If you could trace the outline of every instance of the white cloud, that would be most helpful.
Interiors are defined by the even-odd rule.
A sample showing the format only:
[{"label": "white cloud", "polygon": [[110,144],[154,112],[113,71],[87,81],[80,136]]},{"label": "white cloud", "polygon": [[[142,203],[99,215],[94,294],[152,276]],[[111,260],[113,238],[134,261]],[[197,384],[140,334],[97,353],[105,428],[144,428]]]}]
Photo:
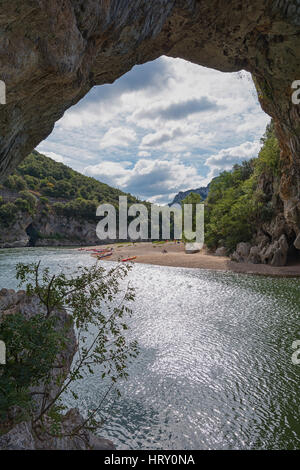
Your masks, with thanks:
[{"label": "white cloud", "polygon": [[163,105],[155,106],[151,108],[143,109],[139,109],[134,115],[134,119],[159,119],[163,121],[178,121],[187,118],[192,115],[197,114],[216,111],[219,107],[215,100],[207,98],[206,96],[194,99],[182,100],[178,102],[171,102],[168,104]]},{"label": "white cloud", "polygon": [[210,169],[209,178],[212,178],[218,174],[223,171],[232,169],[234,164],[240,164],[241,162],[258,156],[259,151],[261,147],[261,143],[257,142],[246,142],[238,146],[225,149],[223,149],[216,154],[211,156],[207,159],[205,163]]},{"label": "white cloud", "polygon": [[126,177],[130,171],[127,168],[131,166],[131,162],[117,162],[103,161],[96,165],[90,165],[84,168],[83,172],[87,175],[97,178],[103,181],[113,185],[114,186],[119,185],[121,181],[120,179]]},{"label": "white cloud", "polygon": [[226,74],[177,59],[163,57],[155,61],[136,67],[113,84],[94,87],[84,99],[65,113],[64,117],[58,122],[53,133],[38,149],[48,154],[53,153],[80,172],[84,170],[99,179],[129,192],[159,201],[180,190],[201,186],[225,169],[230,169],[233,164],[257,155],[260,139],[269,120],[259,106],[255,89],[249,74],[245,73],[242,80],[237,73]]},{"label": "white cloud", "polygon": [[167,143],[171,140],[173,141],[183,136],[183,132],[181,128],[177,127],[172,130],[168,131],[159,131],[155,133],[145,135],[142,140],[141,145],[141,147],[154,147],[163,146],[161,145]]},{"label": "white cloud", "polygon": [[167,202],[171,196],[180,190],[184,190],[188,189],[192,186],[200,186],[208,184],[208,180],[200,176],[197,170],[194,166],[182,163],[176,159],[168,160],[163,160],[155,159],[153,160],[139,159],[131,169],[130,162],[122,162],[118,163],[105,161],[95,166],[89,166],[84,169],[84,173],[90,176],[93,176],[113,186],[117,186],[127,192],[131,191],[134,195],[154,201]]},{"label": "white cloud", "polygon": [[138,156],[141,157],[150,157],[151,155],[151,153],[147,151],[139,151]]},{"label": "white cloud", "polygon": [[119,147],[128,147],[131,143],[135,142],[137,137],[136,133],[133,129],[122,127],[116,128],[110,128],[101,139],[99,147],[102,149],[112,148]]},{"label": "white cloud", "polygon": [[49,157],[57,162],[66,164],[70,163],[70,159],[61,155],[50,151],[50,152],[45,151],[45,155]]}]

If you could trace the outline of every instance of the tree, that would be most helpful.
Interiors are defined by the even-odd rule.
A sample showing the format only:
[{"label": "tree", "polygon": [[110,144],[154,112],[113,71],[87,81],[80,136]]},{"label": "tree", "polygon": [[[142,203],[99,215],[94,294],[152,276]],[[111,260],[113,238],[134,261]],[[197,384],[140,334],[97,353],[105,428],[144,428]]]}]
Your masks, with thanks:
[{"label": "tree", "polygon": [[5,226],[9,225],[15,221],[18,210],[17,206],[13,203],[9,202],[0,206],[0,223]]},{"label": "tree", "polygon": [[[278,142],[272,121],[261,141],[263,145],[258,157],[240,165],[235,165],[232,171],[226,171],[212,181],[206,204],[205,240],[208,247],[214,249],[221,244],[226,247],[229,251],[233,251],[239,242],[250,242],[256,230],[258,225],[271,219],[274,212],[272,197],[274,192],[272,184],[280,179],[280,152]],[[265,176],[270,183],[270,195],[263,192],[258,182]]]},{"label": "tree", "polygon": [[4,183],[5,186],[14,191],[18,191],[26,189],[27,186],[26,183],[22,177],[17,175],[10,175],[6,181]]},{"label": "tree", "polygon": [[[62,272],[53,275],[48,268],[40,270],[40,264],[18,264],[16,276],[21,286],[25,285],[27,296],[37,296],[43,308],[40,313],[28,320],[19,312],[8,316],[0,325],[0,335],[7,343],[7,365],[0,377],[0,410],[2,415],[9,412],[9,408],[19,406],[32,421],[34,427],[43,428],[45,421],[51,421],[53,434],[60,435],[61,412],[64,408],[61,400],[62,394],[70,388],[74,398],[78,398],[72,387],[73,383],[84,378],[85,374],[97,374],[100,383],[106,376],[110,382],[105,395],[114,391],[119,395],[118,380],[127,378],[128,374],[126,370],[128,363],[138,355],[137,342],[129,342],[126,335],[127,325],[125,321],[132,313],[130,306],[135,297],[134,289],[128,283],[125,291],[121,286],[132,266],[120,265],[107,271],[96,263],[91,268],[79,267],[71,278]],[[59,369],[57,362],[61,348],[65,347],[68,340],[67,332],[57,327],[58,311],[64,308],[70,315],[70,329],[74,323],[78,346],[78,352],[67,378],[62,374],[56,378],[59,390],[54,397],[49,400],[44,399],[37,415],[29,388],[36,384],[43,385],[46,397],[50,376],[54,366]],[[102,424],[102,420],[96,419],[103,406],[103,399],[95,409],[88,412],[83,426],[94,429]],[[74,429],[74,434],[78,433],[80,429]]]},{"label": "tree", "polygon": [[26,201],[27,201],[29,207],[29,211],[30,213],[34,213],[37,203],[37,198],[30,192],[26,190],[24,191],[20,191],[19,193],[20,197]]}]

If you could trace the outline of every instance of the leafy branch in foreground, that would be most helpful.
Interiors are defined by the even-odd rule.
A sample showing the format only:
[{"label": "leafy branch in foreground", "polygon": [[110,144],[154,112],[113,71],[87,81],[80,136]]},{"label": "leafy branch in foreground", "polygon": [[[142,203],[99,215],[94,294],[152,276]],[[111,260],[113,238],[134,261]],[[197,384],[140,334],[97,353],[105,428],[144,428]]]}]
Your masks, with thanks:
[{"label": "leafy branch in foreground", "polygon": [[[32,413],[32,421],[36,429],[41,429],[45,432],[59,434],[60,428],[61,412],[64,408],[61,400],[64,393],[69,389],[75,399],[79,399],[72,389],[72,384],[85,378],[89,374],[95,375],[99,380],[99,385],[105,383],[107,388],[96,409],[90,410],[82,427],[89,429],[98,427],[103,423],[95,418],[108,394],[113,390],[119,395],[117,384],[120,379],[126,379],[128,375],[127,370],[128,363],[138,355],[137,343],[128,341],[126,331],[128,327],[125,321],[133,314],[130,305],[135,299],[134,289],[127,283],[125,291],[122,285],[131,267],[130,265],[120,265],[107,270],[96,264],[91,267],[79,267],[69,277],[63,272],[52,274],[48,268],[41,269],[40,263],[35,264],[18,264],[16,277],[19,281],[19,287],[25,286],[28,297],[37,296],[44,307],[44,313],[39,316],[42,321],[41,325],[46,327],[47,334],[52,341],[41,342],[47,365],[43,374],[34,368],[28,374],[28,378],[25,388],[29,394],[29,386],[37,382],[44,385],[44,394],[39,410]],[[60,309],[66,310],[72,317],[77,339],[78,349],[67,378],[63,372],[56,377],[57,392],[54,396],[48,392],[51,385],[51,374],[54,369],[63,369],[63,364],[56,364],[63,345],[62,339],[59,335],[55,320]],[[30,351],[33,343],[29,341],[25,348],[33,355],[34,351]],[[12,349],[8,362],[15,363],[14,353]],[[42,327],[35,332],[41,338],[45,332]],[[64,332],[64,341],[68,341],[68,335]],[[74,436],[81,429],[73,429]],[[23,325],[20,334],[25,334]],[[27,324],[28,336],[31,332]],[[14,328],[18,331],[18,323]]]}]

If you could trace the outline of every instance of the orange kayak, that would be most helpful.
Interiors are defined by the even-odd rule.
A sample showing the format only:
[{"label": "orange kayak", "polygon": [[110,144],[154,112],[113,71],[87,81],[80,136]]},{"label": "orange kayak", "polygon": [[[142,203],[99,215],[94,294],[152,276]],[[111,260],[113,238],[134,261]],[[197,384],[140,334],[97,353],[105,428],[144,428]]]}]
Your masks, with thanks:
[{"label": "orange kayak", "polygon": [[123,262],[131,261],[137,258],[136,257],[136,256],[133,257],[125,259],[120,260]]}]

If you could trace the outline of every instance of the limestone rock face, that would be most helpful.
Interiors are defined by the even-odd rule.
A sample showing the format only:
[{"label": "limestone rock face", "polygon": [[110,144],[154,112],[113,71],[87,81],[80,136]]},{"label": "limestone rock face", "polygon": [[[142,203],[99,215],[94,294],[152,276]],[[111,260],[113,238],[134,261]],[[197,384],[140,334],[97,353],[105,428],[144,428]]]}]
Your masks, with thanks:
[{"label": "limestone rock face", "polygon": [[227,249],[225,247],[221,247],[217,249],[215,253],[216,256],[222,257],[226,257],[227,255]]},{"label": "limestone rock face", "polygon": [[246,262],[248,259],[250,253],[251,247],[251,245],[252,244],[243,242],[238,244],[236,250],[231,257],[232,260],[238,262]]},{"label": "limestone rock face", "polygon": [[[46,429],[32,429],[32,422],[22,422],[15,425],[5,434],[0,437],[0,450],[33,450],[37,449],[62,450],[79,450],[94,449],[103,450],[114,449],[115,447],[111,441],[99,437],[87,430],[81,430],[77,436],[71,435],[75,428],[79,427],[84,423],[84,419],[77,409],[71,409],[65,415],[62,420],[62,433],[64,437],[58,438],[52,438],[47,431],[47,422],[45,422]],[[50,379],[48,384],[32,387],[31,390],[36,408],[35,414],[38,416],[43,397],[47,406],[61,389],[57,382],[58,376],[66,378],[70,370],[74,356],[77,350],[77,346],[75,333],[71,318],[64,309],[53,312],[57,319],[57,328],[66,331],[66,345],[63,350],[59,352],[57,359],[57,363],[63,365],[59,369],[55,368],[52,370]],[[20,312],[26,317],[30,318],[38,314],[45,312],[45,308],[35,296],[28,297],[24,291],[16,291],[9,289],[0,289],[0,321],[5,316]],[[18,415],[17,410],[12,409],[10,413],[9,422],[12,423],[16,421]]]},{"label": "limestone rock face", "polygon": [[248,262],[252,263],[253,264],[261,264],[261,260],[259,247],[255,246],[253,246],[250,251],[249,257],[248,258]]},{"label": "limestone rock face", "polygon": [[30,423],[26,422],[23,422],[18,424],[6,434],[0,437],[0,450],[35,450],[35,445],[34,438],[32,432]]},{"label": "limestone rock face", "polygon": [[300,233],[299,233],[295,241],[294,240],[294,245],[296,249],[300,250]]},{"label": "limestone rock face", "polygon": [[7,248],[24,247],[28,246],[29,242],[29,237],[26,232],[26,228],[32,223],[32,216],[22,214],[22,216],[18,217],[13,226],[8,227],[4,228],[1,228],[0,233],[0,248]]},{"label": "limestone rock face", "polygon": [[153,60],[162,55],[182,58],[201,65],[227,72],[246,70],[252,73],[263,109],[274,118],[281,147],[282,173],[280,188],[284,219],[288,227],[298,235],[300,226],[300,187],[299,183],[300,163],[300,106],[292,102],[292,83],[300,78],[300,5],[298,0],[252,0],[246,3],[239,0],[218,1],[214,0],[101,0],[2,0],[0,18],[0,80],[5,81],[7,92],[7,105],[1,105],[0,124],[0,179],[4,179],[33,148],[50,134],[56,121],[61,118],[65,111],[80,100],[93,86],[112,82],[131,69],[134,65]]},{"label": "limestone rock face", "polygon": [[65,415],[62,422],[62,433],[65,437],[57,438],[51,438],[49,435],[45,436],[42,435],[40,439],[35,438],[35,449],[40,450],[49,450],[47,449],[56,450],[111,450],[115,449],[114,444],[109,440],[97,436],[87,430],[81,431],[78,436],[68,436],[73,430],[79,427],[84,423],[84,419],[76,408],[72,408]]},{"label": "limestone rock face", "polygon": [[277,267],[286,265],[289,249],[289,245],[285,235],[283,234],[279,239],[271,243],[262,243],[258,246],[252,246],[248,243],[240,243],[237,247],[236,251],[231,255],[231,260],[237,262],[245,262],[255,264],[269,264]]},{"label": "limestone rock face", "polygon": [[82,432],[77,436],[70,435],[74,429],[82,424],[84,420],[77,409],[71,409],[64,417],[62,423],[62,431],[65,436],[58,438],[54,438],[42,430],[38,432],[32,429],[31,423],[23,422],[18,424],[4,435],[0,436],[0,450],[114,450],[115,446],[110,440],[99,437],[95,435],[91,432],[86,430]]},{"label": "limestone rock face", "polygon": [[[180,57],[198,64],[228,72],[244,69],[252,72],[258,87],[262,106],[277,122],[283,150],[283,158],[287,166],[293,166],[299,156],[299,107],[292,104],[292,82],[297,80],[300,67],[300,6],[297,0],[261,1],[242,2],[238,0],[230,0],[226,2],[197,0],[92,0],[3,0],[1,4],[0,27],[0,77],[7,85],[7,105],[1,105],[0,130],[1,141],[0,162],[0,172],[2,179],[42,140],[51,132],[54,124],[70,106],[76,103],[94,86],[112,82],[138,64],[154,59],[164,54],[173,57]],[[283,179],[282,194],[287,199],[293,190],[287,183],[295,174],[290,172]]]},{"label": "limestone rock face", "polygon": [[39,212],[33,216],[24,216],[24,213],[19,213],[14,224],[6,228],[0,230],[0,248],[6,248],[25,247],[30,246],[31,239],[27,232],[28,227],[32,226],[35,232],[39,234],[39,238],[35,241],[34,246],[40,247],[45,246],[68,246],[91,245],[95,245],[100,243],[96,233],[96,222],[92,223],[81,219],[76,220],[74,217],[68,217],[51,214],[43,215]]}]

